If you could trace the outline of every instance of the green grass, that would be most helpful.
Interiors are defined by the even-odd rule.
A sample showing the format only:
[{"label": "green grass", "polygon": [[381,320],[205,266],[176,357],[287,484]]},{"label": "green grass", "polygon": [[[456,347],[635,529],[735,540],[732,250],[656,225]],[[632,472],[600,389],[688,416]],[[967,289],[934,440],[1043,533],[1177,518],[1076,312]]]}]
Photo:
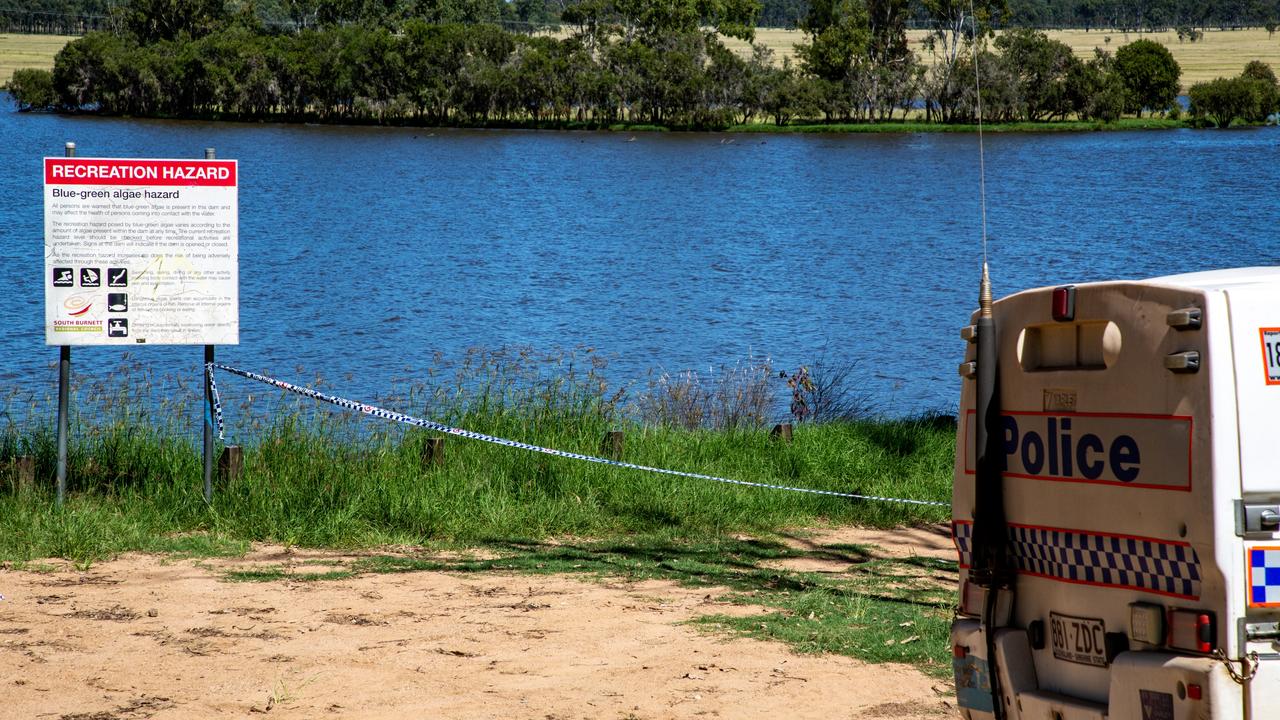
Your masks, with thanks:
[{"label": "green grass", "polygon": [[[123,365],[112,378],[73,394],[66,504],[59,509],[52,501],[57,449],[50,414],[40,401],[9,400],[0,410],[0,469],[14,456],[34,457],[36,482],[16,492],[4,492],[7,471],[0,473],[0,562],[62,557],[85,563],[123,551],[230,553],[250,541],[333,548],[504,542],[561,536],[606,537],[644,532],[688,539],[829,523],[887,526],[947,519],[947,508],[868,501],[735,485],[606,466],[453,437],[446,438],[442,464],[423,461],[428,432],[332,407],[225,374],[219,380],[232,439],[244,449],[244,470],[233,481],[216,483],[213,502],[205,504],[199,452],[182,418],[191,417],[191,388],[172,389],[134,366]],[[622,461],[758,483],[947,502],[949,496],[956,423],[949,415],[797,424],[791,444],[770,439],[765,415],[777,404],[768,391],[778,376],[768,365],[730,367],[718,380],[693,376],[665,377],[627,398],[601,380],[599,357],[485,350],[431,373],[436,385],[405,384],[406,395],[381,401],[384,405],[474,431],[588,455],[598,455],[606,432],[622,430],[625,434]]]},{"label": "green grass", "polygon": [[[49,430],[7,438],[8,444],[37,455],[38,489],[0,495],[0,560],[19,561],[53,557],[87,561],[130,550],[205,553],[235,552],[249,541],[341,548],[502,541],[568,535],[597,537],[650,531],[683,538],[829,523],[885,526],[946,519],[946,509],[847,499],[738,486],[608,467],[453,438],[447,440],[443,466],[425,465],[421,458],[424,435],[376,425],[368,436],[354,439],[349,424],[362,421],[340,415],[315,427],[284,418],[245,447],[245,472],[232,484],[218,484],[212,505],[204,504],[198,454],[180,437],[135,424],[73,433],[69,496],[63,509],[54,508],[51,490],[55,456]],[[955,433],[949,419],[930,418],[799,425],[790,446],[770,439],[765,429],[691,430],[645,426],[582,417],[540,418],[500,413],[470,414],[460,426],[594,455],[606,428],[625,427],[625,461],[756,482],[887,496],[947,501]],[[174,536],[210,532],[216,541]]]},{"label": "green grass", "polygon": [[[757,123],[732,126],[727,132],[750,133],[895,133],[952,132],[969,133],[978,131],[977,124],[952,124],[903,121],[876,123],[797,123],[780,126],[769,123]],[[1155,118],[1123,118],[1113,122],[1067,120],[1063,121],[997,123],[983,124],[983,132],[1001,133],[1022,132],[1072,132],[1114,130],[1169,129],[1192,127],[1182,119]]]},{"label": "green grass", "polygon": [[241,570],[230,571],[223,574],[226,579],[235,582],[271,582],[283,580],[298,581],[303,582],[346,579],[355,577],[357,573],[351,570],[336,570],[321,572],[297,572],[283,566],[270,566]]}]

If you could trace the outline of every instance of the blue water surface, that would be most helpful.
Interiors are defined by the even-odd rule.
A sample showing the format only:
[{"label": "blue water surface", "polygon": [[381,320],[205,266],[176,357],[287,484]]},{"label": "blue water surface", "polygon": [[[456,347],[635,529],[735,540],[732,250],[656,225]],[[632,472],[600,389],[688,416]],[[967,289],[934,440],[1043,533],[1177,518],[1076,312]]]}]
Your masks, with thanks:
[{"label": "blue water surface", "polygon": [[[359,399],[391,395],[444,358],[459,358],[467,347],[591,348],[611,358],[607,373],[615,386],[642,385],[651,371],[709,370],[755,358],[789,370],[819,358],[857,361],[857,386],[887,416],[955,408],[959,387],[955,369],[965,349],[957,333],[975,304],[982,252],[977,136],[968,134],[790,135],[484,131],[153,121],[17,113],[6,95],[0,107],[0,265],[7,290],[0,312],[0,394],[53,394],[58,351],[43,344],[41,159],[74,140],[84,156],[200,157],[207,146],[240,163],[240,345],[217,350],[228,363],[304,382],[321,375],[333,390]],[[1035,286],[1275,263],[1280,259],[1280,128],[986,135],[989,259],[998,296]],[[199,379],[200,347],[130,348],[131,357],[162,373]],[[122,360],[120,348],[81,348],[73,356],[81,384],[110,373]],[[243,394],[243,381],[226,379],[224,393]]]}]

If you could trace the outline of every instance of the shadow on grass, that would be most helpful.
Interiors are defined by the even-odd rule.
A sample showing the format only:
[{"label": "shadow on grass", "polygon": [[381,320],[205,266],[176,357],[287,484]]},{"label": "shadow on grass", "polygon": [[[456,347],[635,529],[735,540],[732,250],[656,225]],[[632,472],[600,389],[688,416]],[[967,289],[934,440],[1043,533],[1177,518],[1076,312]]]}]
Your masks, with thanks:
[{"label": "shadow on grass", "polygon": [[[431,571],[465,573],[577,574],[628,581],[666,580],[689,588],[719,588],[718,601],[742,607],[738,612],[703,616],[690,621],[696,626],[785,643],[799,652],[844,654],[872,662],[907,662],[939,677],[950,671],[948,636],[958,569],[955,562],[926,557],[873,558],[867,549],[851,545],[793,547],[771,539],[731,538],[693,541],[643,536],[617,539],[563,543],[518,539],[493,540],[477,548],[498,556],[484,559],[382,554],[358,558],[328,573],[298,573],[271,566],[228,573],[228,580],[259,581],[344,579],[357,574]],[[848,566],[840,572],[808,572],[786,569],[786,562],[797,560],[835,561]]]}]

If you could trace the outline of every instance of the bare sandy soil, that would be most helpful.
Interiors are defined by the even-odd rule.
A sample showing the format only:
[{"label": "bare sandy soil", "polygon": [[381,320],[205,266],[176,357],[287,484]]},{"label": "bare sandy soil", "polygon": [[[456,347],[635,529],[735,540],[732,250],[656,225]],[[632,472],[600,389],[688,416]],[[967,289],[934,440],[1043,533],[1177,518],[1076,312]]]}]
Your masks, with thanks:
[{"label": "bare sandy soil", "polygon": [[[214,717],[328,718],[721,718],[832,718],[934,720],[951,716],[945,685],[908,666],[865,664],[845,657],[797,655],[781,644],[714,634],[681,623],[702,614],[760,612],[716,601],[717,593],[655,581],[629,583],[557,576],[440,573],[372,574],[328,582],[228,582],[226,571],[267,564],[323,571],[323,562],[352,556],[261,546],[242,558],[190,560],[131,554],[81,571],[55,561],[56,571],[0,571],[0,717],[72,720]],[[790,542],[808,544],[876,542],[887,553],[954,557],[946,538],[936,527],[906,534],[856,530],[793,537]]]}]

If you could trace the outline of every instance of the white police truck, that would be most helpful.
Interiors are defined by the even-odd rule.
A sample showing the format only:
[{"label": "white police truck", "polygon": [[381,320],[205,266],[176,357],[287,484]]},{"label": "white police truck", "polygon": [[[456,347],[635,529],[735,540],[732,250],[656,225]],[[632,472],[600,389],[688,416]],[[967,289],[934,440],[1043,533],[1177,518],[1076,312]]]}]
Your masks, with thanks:
[{"label": "white police truck", "polygon": [[[1105,282],[1027,290],[988,304],[996,336],[994,360],[979,357],[974,324],[961,333],[971,341],[966,359],[957,438],[952,531],[960,562],[960,598],[951,636],[958,706],[967,720],[1103,720],[1280,719],[1280,268],[1244,268],[1132,281]],[[987,459],[980,463],[977,370],[979,362],[995,362],[994,399],[985,427]]]}]

